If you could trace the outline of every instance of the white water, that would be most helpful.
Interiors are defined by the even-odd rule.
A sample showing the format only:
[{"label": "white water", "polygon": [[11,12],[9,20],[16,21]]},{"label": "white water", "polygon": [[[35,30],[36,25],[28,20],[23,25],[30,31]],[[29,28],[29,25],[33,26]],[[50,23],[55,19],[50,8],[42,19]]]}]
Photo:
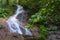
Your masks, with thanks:
[{"label": "white water", "polygon": [[7,20],[7,24],[8,22],[10,32],[12,32],[22,34],[28,35],[32,35],[31,31],[26,28],[24,28],[21,24],[20,26],[20,21],[17,20],[19,19],[15,18],[20,14],[24,12],[23,7],[19,5],[17,5],[17,9],[14,15],[8,18],[10,19]]}]

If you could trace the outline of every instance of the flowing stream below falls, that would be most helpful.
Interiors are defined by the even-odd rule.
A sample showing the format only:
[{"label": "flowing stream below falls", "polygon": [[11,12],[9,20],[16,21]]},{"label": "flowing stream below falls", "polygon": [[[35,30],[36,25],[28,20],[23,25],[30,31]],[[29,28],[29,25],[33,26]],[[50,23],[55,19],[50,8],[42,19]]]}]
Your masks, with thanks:
[{"label": "flowing stream below falls", "polygon": [[[32,35],[32,33],[29,29],[25,28],[21,25],[20,26],[20,22],[16,17],[20,14],[23,14],[24,10],[22,6],[21,5],[17,5],[17,9],[14,15],[8,18],[8,20],[6,22],[8,23],[10,32],[12,32],[20,34],[28,35]],[[24,15],[22,15],[22,16],[23,16]]]}]

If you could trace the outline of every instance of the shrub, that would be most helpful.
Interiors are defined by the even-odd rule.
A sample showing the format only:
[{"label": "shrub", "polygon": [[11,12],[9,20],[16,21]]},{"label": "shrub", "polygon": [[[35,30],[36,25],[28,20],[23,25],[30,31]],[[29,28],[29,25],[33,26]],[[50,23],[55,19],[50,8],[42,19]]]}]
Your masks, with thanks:
[{"label": "shrub", "polygon": [[[31,18],[29,20],[30,23],[36,23],[39,22],[40,23],[40,22],[43,22],[44,24],[49,24],[49,23],[52,23],[55,24],[56,23],[57,24],[60,21],[59,15],[60,16],[59,10],[60,10],[59,6],[60,7],[59,3],[60,4],[60,1],[59,0],[48,0],[46,1],[46,0],[40,0],[42,2],[40,3],[41,5],[40,6],[41,6],[41,9],[38,12],[31,16]],[[43,3],[42,3],[43,2]]]}]

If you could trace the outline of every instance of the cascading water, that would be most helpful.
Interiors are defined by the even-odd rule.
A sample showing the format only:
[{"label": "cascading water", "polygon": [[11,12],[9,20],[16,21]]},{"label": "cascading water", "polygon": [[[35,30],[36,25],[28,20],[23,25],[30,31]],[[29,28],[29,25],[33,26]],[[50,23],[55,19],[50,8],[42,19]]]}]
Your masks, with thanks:
[{"label": "cascading water", "polygon": [[10,17],[7,21],[7,24],[8,22],[10,32],[15,32],[16,33],[28,35],[32,35],[31,31],[26,28],[25,28],[21,25],[20,24],[20,20],[19,22],[17,18],[15,17],[19,16],[17,15],[23,13],[24,11],[22,6],[18,5],[17,4],[17,9],[14,15]]}]

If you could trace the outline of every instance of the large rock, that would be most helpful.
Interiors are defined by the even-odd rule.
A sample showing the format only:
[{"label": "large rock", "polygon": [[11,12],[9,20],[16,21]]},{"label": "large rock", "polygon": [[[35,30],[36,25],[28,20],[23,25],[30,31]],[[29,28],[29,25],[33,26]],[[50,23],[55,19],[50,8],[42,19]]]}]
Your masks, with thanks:
[{"label": "large rock", "polygon": [[22,35],[15,33],[13,33],[9,32],[9,28],[7,22],[6,24],[6,19],[2,18],[0,18],[0,40],[34,40],[36,39],[32,36],[26,35]]},{"label": "large rock", "polygon": [[10,33],[9,30],[8,24],[6,23],[6,19],[2,18],[0,18],[0,40],[24,40],[24,37],[23,36],[16,33]]},{"label": "large rock", "polygon": [[48,40],[60,40],[60,31],[50,31],[49,34],[50,34],[47,39]]}]

